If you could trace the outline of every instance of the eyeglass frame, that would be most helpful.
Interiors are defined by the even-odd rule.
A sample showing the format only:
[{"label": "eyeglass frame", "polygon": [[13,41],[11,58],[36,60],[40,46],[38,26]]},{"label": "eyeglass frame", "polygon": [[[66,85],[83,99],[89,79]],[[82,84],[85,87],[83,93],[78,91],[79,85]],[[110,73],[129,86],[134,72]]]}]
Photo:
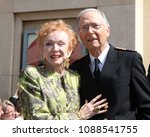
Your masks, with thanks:
[{"label": "eyeglass frame", "polygon": [[89,23],[91,24],[86,24],[80,27],[79,26],[79,31],[82,32],[86,33],[87,31],[88,33],[90,26],[91,28],[91,29],[96,31],[101,29],[103,25],[104,27],[104,24]]}]

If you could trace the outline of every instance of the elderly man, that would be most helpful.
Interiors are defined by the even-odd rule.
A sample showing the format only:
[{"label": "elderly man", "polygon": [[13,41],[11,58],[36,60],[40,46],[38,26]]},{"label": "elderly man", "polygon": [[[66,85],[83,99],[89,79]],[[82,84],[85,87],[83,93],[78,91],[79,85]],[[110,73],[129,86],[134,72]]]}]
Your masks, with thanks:
[{"label": "elderly man", "polygon": [[150,119],[150,88],[146,79],[145,70],[143,65],[141,56],[136,51],[126,50],[128,49],[114,48],[112,45],[108,44],[107,40],[110,34],[110,27],[108,22],[103,12],[96,9],[85,9],[79,13],[77,17],[78,25],[78,33],[81,40],[85,46],[89,53],[89,54],[73,63],[70,68],[78,71],[81,77],[81,87],[80,89],[81,105],[83,105],[87,99],[89,101],[98,94],[102,94],[102,97],[107,98],[108,102],[109,102],[108,107],[108,111],[101,115],[97,115],[91,119],[97,119],[124,120],[129,119],[127,120],[142,119]]},{"label": "elderly man", "polygon": [[148,78],[149,86],[150,84],[150,64],[149,64],[147,77]]}]

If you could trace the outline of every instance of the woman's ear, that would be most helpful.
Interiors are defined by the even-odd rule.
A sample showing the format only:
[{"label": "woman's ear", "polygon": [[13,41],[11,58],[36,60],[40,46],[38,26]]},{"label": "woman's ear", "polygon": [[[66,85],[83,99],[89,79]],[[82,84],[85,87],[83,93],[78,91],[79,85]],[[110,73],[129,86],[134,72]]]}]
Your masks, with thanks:
[{"label": "woman's ear", "polygon": [[71,56],[72,52],[72,50],[69,50],[67,53],[67,58],[69,58]]}]

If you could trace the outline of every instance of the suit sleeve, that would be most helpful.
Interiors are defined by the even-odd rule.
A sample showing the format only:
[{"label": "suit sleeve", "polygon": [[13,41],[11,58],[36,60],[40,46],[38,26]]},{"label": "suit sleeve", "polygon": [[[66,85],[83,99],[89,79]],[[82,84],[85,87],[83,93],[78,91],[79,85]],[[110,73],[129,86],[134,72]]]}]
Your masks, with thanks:
[{"label": "suit sleeve", "polygon": [[140,54],[136,53],[133,60],[132,64],[131,81],[131,91],[132,91],[134,96],[133,97],[135,96],[135,101],[137,105],[136,108],[137,106],[137,119],[150,119],[150,88],[148,82],[146,78],[145,70],[144,66],[142,62],[142,58]]}]

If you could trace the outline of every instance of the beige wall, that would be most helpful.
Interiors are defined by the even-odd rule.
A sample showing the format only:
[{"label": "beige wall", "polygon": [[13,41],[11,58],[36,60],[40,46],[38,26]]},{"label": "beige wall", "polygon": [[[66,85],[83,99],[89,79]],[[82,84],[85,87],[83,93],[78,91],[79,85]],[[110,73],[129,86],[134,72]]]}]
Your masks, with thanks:
[{"label": "beige wall", "polygon": [[[80,10],[88,7],[92,7],[97,8],[103,11],[107,16],[111,26],[111,33],[110,37],[109,42],[115,46],[128,48],[135,49],[135,25],[135,0],[88,0],[61,0],[61,5],[59,0],[44,0],[42,4],[40,0],[0,0],[0,37],[0,59],[1,63],[0,70],[0,88],[1,86],[0,94],[0,98],[7,98],[14,94],[14,93],[18,79],[20,68],[21,54],[22,40],[24,29],[34,28],[38,28],[41,23],[46,21],[50,19],[63,18],[69,23],[73,25],[75,24],[75,18],[77,14]],[[144,54],[145,56],[145,51]]]},{"label": "beige wall", "polygon": [[13,53],[13,49],[14,41],[13,43],[14,35],[14,17],[12,11],[12,5],[13,1],[7,0],[0,0],[0,63],[1,61],[0,70],[0,88],[1,86],[0,93],[0,98],[5,98],[9,96],[10,96],[11,86],[11,78],[13,78],[9,75],[12,75],[12,70],[11,65],[13,60],[12,59]]},{"label": "beige wall", "polygon": [[111,32],[109,42],[110,40],[110,43],[114,45],[114,46],[127,48],[131,49],[135,49],[135,0],[103,0],[105,1],[99,0],[99,3],[98,8],[101,9],[105,13],[108,18],[111,28]]},{"label": "beige wall", "polygon": [[143,49],[144,53],[144,62],[146,70],[147,70],[148,66],[150,63],[150,1],[148,0],[144,0],[144,11],[143,9],[144,13],[143,11],[144,15],[143,13],[144,20],[143,25],[144,23],[143,36],[143,41],[144,45]]}]

